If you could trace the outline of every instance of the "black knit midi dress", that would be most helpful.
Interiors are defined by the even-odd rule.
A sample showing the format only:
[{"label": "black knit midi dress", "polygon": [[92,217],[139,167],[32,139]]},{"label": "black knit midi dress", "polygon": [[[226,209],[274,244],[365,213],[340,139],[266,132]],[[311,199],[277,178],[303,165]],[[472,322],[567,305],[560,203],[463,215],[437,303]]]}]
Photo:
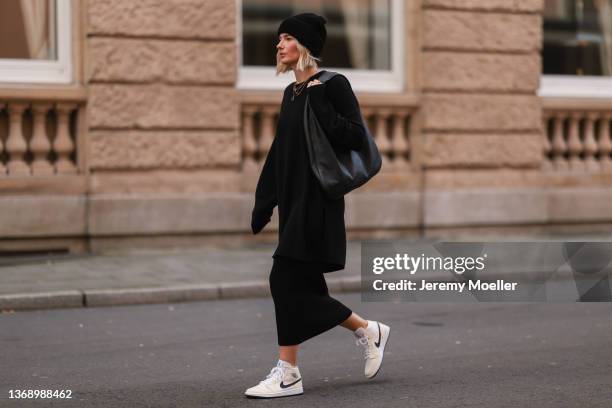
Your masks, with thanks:
[{"label": "black knit midi dress", "polygon": [[[324,129],[334,149],[360,149],[366,137],[359,111],[359,105],[347,78],[342,75],[337,75],[325,83],[304,88],[302,93],[293,97],[293,82],[285,89],[278,120],[276,133],[260,175],[255,194],[255,204],[252,214],[251,227],[255,235],[270,221],[274,206],[278,206],[279,223],[278,236],[278,245],[273,255],[273,264],[269,277],[270,287],[275,309],[278,342],[281,346],[298,344],[330,329],[346,320],[353,311],[329,295],[324,274],[344,269],[346,258],[346,235],[344,217],[345,202],[343,197],[339,199],[328,199],[310,167],[304,132],[303,119],[304,104],[307,92],[316,117]],[[322,69],[305,81],[310,81],[322,74]]]}]

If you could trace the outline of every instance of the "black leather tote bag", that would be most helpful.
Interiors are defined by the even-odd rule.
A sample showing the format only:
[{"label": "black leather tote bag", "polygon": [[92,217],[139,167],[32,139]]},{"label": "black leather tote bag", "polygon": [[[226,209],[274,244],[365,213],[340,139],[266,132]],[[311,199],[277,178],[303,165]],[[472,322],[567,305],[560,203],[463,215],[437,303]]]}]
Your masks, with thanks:
[{"label": "black leather tote bag", "polygon": [[[311,169],[329,198],[336,199],[340,198],[352,190],[361,186],[378,173],[382,165],[382,160],[374,139],[361,113],[360,118],[365,130],[366,140],[359,151],[344,149],[333,149],[309,102],[309,95],[306,95],[304,114],[304,123],[307,146]],[[340,73],[332,71],[325,71],[318,79],[322,84]]]}]

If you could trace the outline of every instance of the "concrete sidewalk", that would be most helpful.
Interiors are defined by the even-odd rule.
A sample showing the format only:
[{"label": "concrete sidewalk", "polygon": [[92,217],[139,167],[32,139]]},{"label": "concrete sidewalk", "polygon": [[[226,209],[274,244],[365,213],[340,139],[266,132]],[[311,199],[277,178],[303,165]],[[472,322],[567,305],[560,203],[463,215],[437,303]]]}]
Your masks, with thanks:
[{"label": "concrete sidewalk", "polygon": [[[134,250],[124,253],[93,255],[74,255],[16,259],[0,258],[0,311],[76,307],[191,301],[269,296],[269,285],[268,278],[273,259],[272,254],[276,248],[275,244],[256,244],[242,248],[211,247],[175,250]],[[347,248],[347,261],[345,270],[325,274],[330,292],[354,292],[360,290],[360,271],[361,241],[349,241]],[[517,240],[586,241],[610,241],[611,236],[520,237],[495,239],[487,238],[484,242]],[[417,242],[431,242],[436,240],[422,239]],[[518,271],[512,273],[521,274],[529,271]],[[439,275],[445,281],[449,276]],[[414,243],[413,239],[402,242]]]},{"label": "concrete sidewalk", "polygon": [[[191,301],[262,296],[269,296],[268,276],[273,262],[272,256],[277,244],[258,244],[253,246],[238,248],[209,247],[194,249],[170,250],[143,250],[101,255],[74,255],[13,259],[0,259],[0,309],[4,312],[12,310],[36,309]],[[358,291],[360,281],[360,242],[349,242],[347,249],[347,264],[344,270],[325,275],[330,291]]]}]

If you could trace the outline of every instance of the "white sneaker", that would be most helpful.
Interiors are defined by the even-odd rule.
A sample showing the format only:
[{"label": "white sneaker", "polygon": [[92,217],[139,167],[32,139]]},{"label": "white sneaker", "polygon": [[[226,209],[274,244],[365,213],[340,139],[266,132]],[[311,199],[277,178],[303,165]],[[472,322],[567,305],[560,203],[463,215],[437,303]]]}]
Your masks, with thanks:
[{"label": "white sneaker", "polygon": [[384,355],[384,351],[390,332],[390,327],[377,321],[372,321],[368,320],[368,325],[365,329],[361,327],[354,331],[355,336],[357,337],[356,344],[364,346],[365,369],[364,372],[367,378],[373,378],[378,372],[382,363]]},{"label": "white sneaker", "polygon": [[303,394],[302,379],[299,370],[297,366],[292,366],[288,363],[279,359],[277,364],[266,377],[265,379],[259,382],[259,384],[250,388],[245,391],[245,395],[250,398],[269,398],[280,397]]}]

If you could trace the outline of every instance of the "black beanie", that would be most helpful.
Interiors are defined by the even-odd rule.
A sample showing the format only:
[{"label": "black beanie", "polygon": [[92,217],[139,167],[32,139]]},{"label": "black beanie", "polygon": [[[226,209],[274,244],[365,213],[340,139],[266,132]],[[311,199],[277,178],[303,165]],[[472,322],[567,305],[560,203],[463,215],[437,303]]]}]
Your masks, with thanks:
[{"label": "black beanie", "polygon": [[291,34],[303,45],[307,48],[313,56],[318,57],[322,51],[326,38],[327,33],[325,28],[326,18],[313,13],[302,13],[290,17],[282,21],[277,32],[277,37],[282,33]]}]

